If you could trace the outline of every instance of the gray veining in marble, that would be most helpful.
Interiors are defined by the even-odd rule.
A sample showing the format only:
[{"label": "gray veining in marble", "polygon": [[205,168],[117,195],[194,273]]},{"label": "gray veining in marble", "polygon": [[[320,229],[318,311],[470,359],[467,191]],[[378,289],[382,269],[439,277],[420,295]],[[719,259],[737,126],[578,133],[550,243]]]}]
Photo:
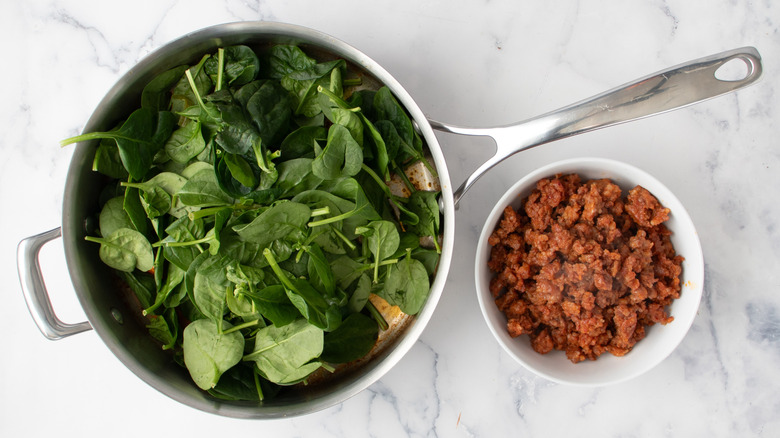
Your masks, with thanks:
[{"label": "gray veining in marble", "polygon": [[[0,363],[0,436],[76,436],[72,425],[79,423],[79,436],[136,436],[152,433],[163,436],[206,435],[326,437],[657,436],[772,437],[780,430],[780,268],[780,146],[779,108],[780,10],[773,1],[740,2],[727,0],[572,1],[411,1],[151,0],[128,2],[53,0],[17,2],[1,0],[0,28],[6,44],[2,72],[4,105],[0,105],[0,230],[0,274],[5,301],[0,310],[4,358]],[[377,383],[341,405],[305,417],[261,422],[233,420],[196,412],[147,387],[119,363],[92,332],[57,342],[45,341],[33,324],[22,298],[15,267],[15,247],[20,239],[56,227],[60,221],[63,185],[72,150],[58,147],[58,140],[78,133],[107,89],[140,58],[175,38],[208,25],[237,20],[283,21],[313,27],[358,47],[393,73],[431,118],[457,124],[487,126],[510,123],[544,113],[644,75],[687,60],[746,45],[756,46],[765,60],[764,79],[748,89],[672,113],[568,139],[515,155],[479,181],[464,198],[456,217],[456,254],[444,294],[423,336],[403,360]],[[488,212],[506,188],[530,170],[559,159],[580,156],[612,157],[640,167],[660,178],[686,206],[697,228],[706,260],[706,286],[697,318],[678,350],[650,372],[629,382],[604,388],[580,388],[552,383],[529,373],[498,348],[482,319],[474,291],[474,247]],[[61,245],[55,242],[43,251],[42,262],[58,315],[71,322],[84,318],[69,282]],[[490,142],[441,134],[440,139],[454,183],[459,183],[489,155]]]}]

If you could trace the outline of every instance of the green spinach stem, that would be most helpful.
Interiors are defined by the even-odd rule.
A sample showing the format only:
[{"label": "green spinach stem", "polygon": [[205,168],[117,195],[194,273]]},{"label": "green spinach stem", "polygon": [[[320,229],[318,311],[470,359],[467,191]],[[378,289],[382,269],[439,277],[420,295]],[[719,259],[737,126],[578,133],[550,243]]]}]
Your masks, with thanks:
[{"label": "green spinach stem", "polygon": [[253,373],[255,385],[258,396],[259,401],[263,401],[264,400],[264,396],[260,383],[259,376],[257,372]]},{"label": "green spinach stem", "polygon": [[219,47],[218,52],[218,63],[217,82],[215,86],[215,91],[220,91],[222,88],[223,77],[224,61],[224,48]]},{"label": "green spinach stem", "polygon": [[185,72],[188,81],[192,89],[196,99],[200,107],[205,110],[205,105],[202,99],[192,76],[191,69],[187,69]]},{"label": "green spinach stem", "polygon": [[370,167],[363,163],[360,168],[367,173],[380,187],[387,197],[393,197],[392,193],[391,193],[389,188],[386,184],[384,180],[379,177]]},{"label": "green spinach stem", "polygon": [[371,315],[375,320],[378,324],[382,330],[388,330],[389,326],[385,319],[379,311],[375,306],[371,300],[366,301],[366,307]]},{"label": "green spinach stem", "polygon": [[252,327],[259,324],[260,320],[261,319],[255,319],[257,320],[250,321],[237,325],[234,326],[222,332],[223,336],[224,335],[237,331],[241,330],[245,328]]},{"label": "green spinach stem", "polygon": [[331,229],[351,250],[355,250],[356,249],[356,245],[355,245],[339,230],[335,227],[331,227]]},{"label": "green spinach stem", "polygon": [[317,91],[324,94],[329,98],[340,108],[349,110],[355,112],[360,111],[360,108],[358,107],[353,108],[345,101],[330,90],[322,86],[318,86]]},{"label": "green spinach stem", "polygon": [[264,256],[268,262],[272,270],[277,277],[284,286],[290,290],[297,292],[297,290],[284,273],[281,269],[277,263],[275,258],[269,248],[265,248],[263,251]]},{"label": "green spinach stem", "polygon": [[[388,259],[379,263],[378,266],[386,266],[399,263],[399,259]],[[365,265],[355,269],[356,272],[361,272],[373,269],[374,268],[374,264],[367,264]]]},{"label": "green spinach stem", "polygon": [[308,227],[312,228],[332,223],[338,222],[352,216],[352,212],[348,212],[339,215],[307,223]]},{"label": "green spinach stem", "polygon": [[213,240],[213,236],[208,236],[200,239],[192,240],[191,241],[173,242],[159,241],[152,244],[152,247],[183,247],[187,246],[198,245],[202,243],[207,243],[212,240]]},{"label": "green spinach stem", "polygon": [[233,210],[249,210],[257,208],[255,204],[246,205],[242,204],[234,204],[230,205],[227,205],[203,208],[199,210],[188,213],[188,218],[192,221],[219,213],[222,209],[229,208]]},{"label": "green spinach stem", "polygon": [[327,206],[319,208],[318,208],[311,210],[311,216],[313,217],[318,216],[322,216],[326,215],[330,213],[330,208]]},{"label": "green spinach stem", "polygon": [[357,86],[362,84],[362,79],[360,78],[350,78],[348,79],[343,79],[342,83],[343,83],[344,86]]},{"label": "green spinach stem", "polygon": [[411,182],[405,172],[398,166],[394,160],[391,163],[394,168],[399,176],[402,180],[409,191],[413,193],[413,192],[418,191],[417,190]]}]

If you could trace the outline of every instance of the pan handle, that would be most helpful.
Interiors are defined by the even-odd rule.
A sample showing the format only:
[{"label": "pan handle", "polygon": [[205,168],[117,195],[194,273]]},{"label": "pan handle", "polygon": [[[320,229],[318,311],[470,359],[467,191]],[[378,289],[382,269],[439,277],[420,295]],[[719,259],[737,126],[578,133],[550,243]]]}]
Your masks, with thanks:
[{"label": "pan handle", "polygon": [[[756,82],[762,74],[761,56],[754,47],[743,47],[690,61],[647,76],[571,105],[516,124],[487,128],[460,127],[429,120],[430,125],[436,130],[458,134],[492,137],[496,144],[496,153],[472,173],[453,194],[456,207],[463,194],[487,171],[500,162],[517,152],[560,139],[602,128],[662,113],[680,108],[731,92]],[[736,79],[721,79],[718,72],[723,66],[732,61],[736,63],[743,62],[746,67],[745,73]]]},{"label": "pan handle", "polygon": [[51,340],[58,340],[68,336],[92,329],[88,321],[75,324],[64,323],[55,314],[44,283],[39,262],[39,256],[42,246],[48,242],[61,236],[61,228],[55,229],[24,239],[17,246],[17,267],[23,293],[29,310],[36,324],[45,337]]}]

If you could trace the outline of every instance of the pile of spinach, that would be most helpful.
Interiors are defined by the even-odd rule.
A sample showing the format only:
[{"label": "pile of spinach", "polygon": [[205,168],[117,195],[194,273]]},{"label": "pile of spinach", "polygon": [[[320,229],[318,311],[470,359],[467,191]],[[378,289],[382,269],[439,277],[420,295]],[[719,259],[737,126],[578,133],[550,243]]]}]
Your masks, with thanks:
[{"label": "pile of spinach", "polygon": [[[313,371],[362,358],[371,350],[386,323],[369,298],[374,293],[408,314],[416,314],[426,301],[439,253],[440,214],[435,192],[418,191],[407,181],[411,197],[393,196],[386,184],[392,174],[403,175],[403,167],[423,159],[423,143],[407,114],[388,89],[360,90],[361,80],[348,76],[344,60],[318,62],[295,46],[279,45],[259,54],[244,45],[227,47],[206,55],[196,64],[176,67],[153,78],[143,90],[140,106],[112,131],[88,133],[62,141],[63,145],[90,140],[99,141],[92,169],[111,178],[101,197],[98,234],[86,239],[99,244],[100,259],[117,272],[138,296],[151,334],[187,368],[196,385],[220,399],[262,400],[276,393],[281,386],[304,382]],[[421,248],[420,238],[431,236],[436,248]]]}]

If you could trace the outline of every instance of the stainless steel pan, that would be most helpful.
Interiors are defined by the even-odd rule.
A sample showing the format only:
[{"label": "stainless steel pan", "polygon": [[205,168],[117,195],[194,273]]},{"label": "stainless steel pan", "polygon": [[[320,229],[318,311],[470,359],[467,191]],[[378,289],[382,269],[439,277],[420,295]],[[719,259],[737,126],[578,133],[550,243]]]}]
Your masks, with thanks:
[{"label": "stainless steel pan", "polygon": [[[296,43],[316,56],[342,58],[368,82],[387,85],[409,113],[426,143],[439,177],[443,218],[442,255],[428,301],[419,314],[400,326],[369,359],[323,383],[299,391],[293,390],[272,401],[260,403],[229,402],[213,399],[193,385],[187,373],[148,336],[146,328],[136,320],[137,309],[115,291],[120,286],[99,259],[96,249],[84,240],[89,221],[98,211],[97,201],[102,182],[100,176],[91,170],[96,143],[78,144],[69,169],[64,193],[62,227],[23,240],[18,246],[18,268],[24,294],[33,319],[48,339],[59,339],[93,328],[112,352],[138,377],[169,397],[197,409],[226,416],[249,418],[277,418],[310,413],[342,402],[375,382],[400,360],[417,340],[430,319],[443,291],[453,253],[456,205],[464,194],[482,174],[507,157],[522,150],[561,138],[674,109],[741,88],[756,81],[761,75],[761,58],[754,48],[743,48],[700,59],[654,74],[560,110],[514,125],[483,129],[459,127],[428,120],[413,99],[389,73],[363,53],[339,40],[310,29],[281,23],[243,22],[219,25],[189,34],[155,51],[125,74],[102,100],[84,128],[85,132],[107,130],[133,110],[143,87],[153,76],[177,65],[195,62],[203,54],[225,45],[244,44],[255,47],[279,43]],[[38,261],[38,252],[42,245],[62,235],[70,277],[89,322],[66,324],[57,318],[49,300]],[[434,129],[459,134],[489,136],[497,142],[496,154],[477,169],[457,190],[453,189]],[[746,67],[746,73],[736,80],[725,81],[716,78],[715,73],[723,64],[739,59]]]}]

